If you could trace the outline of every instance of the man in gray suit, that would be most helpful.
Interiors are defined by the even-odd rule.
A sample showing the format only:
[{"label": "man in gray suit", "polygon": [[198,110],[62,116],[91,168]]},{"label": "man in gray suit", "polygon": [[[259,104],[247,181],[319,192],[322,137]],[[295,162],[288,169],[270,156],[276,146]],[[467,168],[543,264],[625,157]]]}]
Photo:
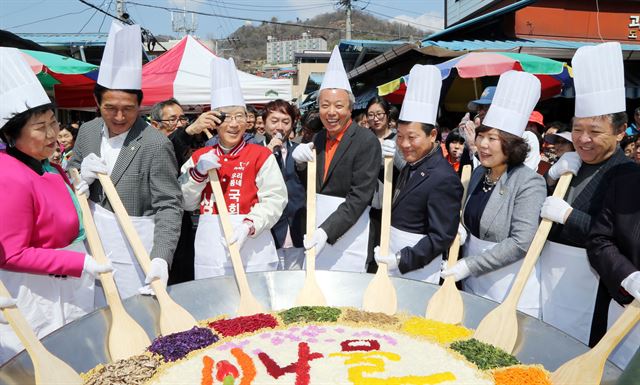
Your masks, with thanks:
[{"label": "man in gray suit", "polygon": [[[122,45],[135,45],[140,38],[138,26],[124,26],[114,25],[111,29],[94,94],[101,116],[82,125],[77,138],[70,167],[80,168],[82,180],[90,187],[90,199],[102,208],[108,217],[112,209],[97,178],[97,173],[105,173],[109,175],[129,215],[133,217],[147,217],[148,223],[136,229],[143,240],[148,239],[146,247],[151,247],[151,267],[145,279],[140,269],[124,272],[128,267],[137,265],[135,258],[131,255],[131,261],[121,259],[127,252],[126,243],[116,229],[105,226],[99,230],[106,251],[113,250],[112,261],[121,263],[116,280],[121,296],[126,297],[135,294],[144,279],[146,283],[158,277],[166,284],[168,276],[168,268],[172,261],[180,233],[182,213],[182,194],[177,180],[178,170],[172,144],[163,134],[149,125],[139,117],[140,105],[142,100],[140,44],[128,51]],[[116,243],[125,245],[119,249],[114,248]],[[115,50],[109,44],[118,46],[119,50]],[[126,282],[122,282],[123,277],[129,277]],[[141,282],[134,282],[137,275]]]}]

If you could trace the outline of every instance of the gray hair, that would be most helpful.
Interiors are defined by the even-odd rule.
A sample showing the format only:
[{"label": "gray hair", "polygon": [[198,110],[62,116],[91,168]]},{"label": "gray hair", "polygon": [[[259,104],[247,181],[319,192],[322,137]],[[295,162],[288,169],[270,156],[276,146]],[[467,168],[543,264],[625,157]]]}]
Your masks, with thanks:
[{"label": "gray hair", "polygon": [[[355,105],[355,97],[351,91],[345,89],[339,88],[327,88],[325,89],[336,90],[342,90],[346,91],[348,95],[349,105],[349,109],[352,111]],[[319,103],[320,94],[322,91],[321,89],[318,94],[318,101]]]},{"label": "gray hair", "polygon": [[151,108],[150,113],[150,117],[152,121],[159,122],[163,120],[163,109],[167,106],[172,105],[176,105],[180,106],[180,104],[175,98],[171,98],[157,103]]}]

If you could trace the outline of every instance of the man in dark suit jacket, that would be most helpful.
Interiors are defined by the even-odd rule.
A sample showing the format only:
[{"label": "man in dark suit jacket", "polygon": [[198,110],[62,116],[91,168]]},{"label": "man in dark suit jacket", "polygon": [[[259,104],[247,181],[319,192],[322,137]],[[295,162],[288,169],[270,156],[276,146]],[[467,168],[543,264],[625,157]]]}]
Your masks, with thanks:
[{"label": "man in dark suit jacket", "polygon": [[622,305],[628,305],[634,298],[640,301],[640,201],[637,196],[640,189],[640,168],[636,165],[631,164],[618,169],[605,195],[602,210],[595,220],[589,235],[587,245],[587,252],[591,266],[596,270],[600,277],[600,281],[596,301],[589,345],[593,346],[602,338],[607,328],[608,311],[611,299]]},{"label": "man in dark suit jacket", "polygon": [[[320,117],[324,127],[314,138],[312,142],[299,145],[292,156],[299,164],[313,159],[312,148],[316,148],[317,160],[316,189],[319,194],[345,198],[344,202],[324,221],[314,233],[314,239],[304,243],[306,249],[316,246],[316,252],[320,257],[320,252],[327,242],[332,245],[355,224],[371,202],[377,183],[381,153],[380,144],[372,132],[357,125],[351,118],[351,112],[354,104],[353,95],[345,89],[332,88],[321,90],[319,97]],[[364,269],[365,259],[362,263]]]}]

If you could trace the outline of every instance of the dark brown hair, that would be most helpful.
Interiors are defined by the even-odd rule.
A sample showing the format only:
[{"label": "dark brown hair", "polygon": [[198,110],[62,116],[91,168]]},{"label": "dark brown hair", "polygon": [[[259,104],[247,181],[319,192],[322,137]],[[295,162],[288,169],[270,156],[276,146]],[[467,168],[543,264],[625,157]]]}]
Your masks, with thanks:
[{"label": "dark brown hair", "polygon": [[[502,152],[504,153],[507,158],[507,163],[510,167],[522,164],[526,158],[527,154],[530,149],[529,145],[525,142],[523,138],[498,129],[497,130],[500,139]],[[494,128],[482,125],[476,129],[476,139],[478,133],[484,133]]]},{"label": "dark brown hair", "polygon": [[277,99],[272,101],[265,105],[264,109],[261,115],[264,120],[266,120],[270,113],[275,112],[280,112],[289,115],[291,118],[291,126],[295,131],[296,123],[299,117],[299,111],[293,104],[281,99]]}]

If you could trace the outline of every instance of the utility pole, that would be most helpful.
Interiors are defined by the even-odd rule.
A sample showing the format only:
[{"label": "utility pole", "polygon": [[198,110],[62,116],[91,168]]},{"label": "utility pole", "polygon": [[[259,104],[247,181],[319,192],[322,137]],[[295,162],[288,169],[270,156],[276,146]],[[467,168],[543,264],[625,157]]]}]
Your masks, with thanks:
[{"label": "utility pole", "polygon": [[116,0],[116,13],[118,17],[118,18],[123,19],[123,17],[125,13],[124,9],[126,8],[124,6],[125,0]]},{"label": "utility pole", "polygon": [[[352,0],[339,0],[337,4],[336,5],[347,8],[346,9],[346,30],[345,37],[348,41],[352,38]],[[357,1],[358,0],[353,0],[353,1]]]}]

